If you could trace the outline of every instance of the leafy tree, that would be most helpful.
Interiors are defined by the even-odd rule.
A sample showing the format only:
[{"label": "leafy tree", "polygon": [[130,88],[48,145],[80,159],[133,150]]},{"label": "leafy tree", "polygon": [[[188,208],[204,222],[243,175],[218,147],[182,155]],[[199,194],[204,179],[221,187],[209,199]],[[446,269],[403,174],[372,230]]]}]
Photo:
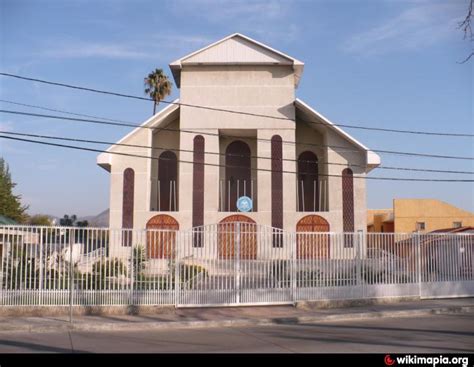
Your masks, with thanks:
[{"label": "leafy tree", "polygon": [[156,112],[156,108],[160,101],[164,99],[167,96],[171,94],[172,88],[172,83],[162,69],[156,69],[152,72],[144,79],[145,90],[143,91],[153,99],[154,103],[153,116]]},{"label": "leafy tree", "polygon": [[463,30],[464,35],[464,39],[467,39],[470,43],[471,41],[471,50],[469,54],[461,63],[465,63],[471,59],[474,55],[474,50],[472,46],[474,43],[474,34],[472,30],[472,20],[474,17],[474,0],[468,0],[468,8],[467,13],[463,21],[459,23],[459,29]]},{"label": "leafy tree", "polygon": [[63,218],[60,219],[60,225],[63,226],[74,226],[76,222],[77,218],[77,216],[76,215],[72,215],[70,216],[66,214],[65,214]]},{"label": "leafy tree", "polygon": [[83,227],[88,227],[89,224],[87,220],[82,220],[84,221],[77,221],[75,224],[75,226],[85,228]]},{"label": "leafy tree", "polygon": [[28,206],[23,206],[21,203],[21,195],[13,195],[13,190],[16,185],[12,180],[8,165],[3,158],[0,157],[0,214],[21,223],[25,222],[27,218],[26,210],[28,209]]},{"label": "leafy tree", "polygon": [[28,224],[32,225],[41,226],[51,226],[52,224],[51,218],[46,215],[43,215],[39,214],[37,215],[36,215],[29,217],[28,222]]}]

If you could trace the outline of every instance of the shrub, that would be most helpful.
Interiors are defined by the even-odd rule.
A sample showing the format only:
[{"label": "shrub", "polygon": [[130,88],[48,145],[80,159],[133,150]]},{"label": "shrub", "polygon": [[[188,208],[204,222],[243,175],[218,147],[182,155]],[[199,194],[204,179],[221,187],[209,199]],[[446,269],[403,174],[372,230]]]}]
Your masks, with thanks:
[{"label": "shrub", "polygon": [[102,259],[94,263],[92,267],[92,274],[99,274],[103,277],[110,277],[122,275],[126,275],[127,271],[126,267],[122,260],[117,258],[110,259]]},{"label": "shrub", "polygon": [[180,278],[181,282],[186,282],[194,278],[198,275],[202,273],[203,273],[204,276],[208,276],[207,271],[203,266],[193,264],[191,265],[181,265],[180,268]]}]

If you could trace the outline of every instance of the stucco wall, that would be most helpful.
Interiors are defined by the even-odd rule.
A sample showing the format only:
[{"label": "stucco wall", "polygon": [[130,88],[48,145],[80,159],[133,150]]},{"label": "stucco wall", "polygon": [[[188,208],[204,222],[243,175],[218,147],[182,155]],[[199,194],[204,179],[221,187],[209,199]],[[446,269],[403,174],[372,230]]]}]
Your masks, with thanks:
[{"label": "stucco wall", "polygon": [[[164,149],[152,150],[148,148],[117,147],[117,151],[157,157],[165,149],[182,149],[175,153],[180,161],[178,167],[179,212],[162,212],[173,216],[179,223],[180,229],[190,229],[192,225],[193,138],[202,132],[205,142],[205,151],[223,154],[226,147],[233,139],[221,135],[244,135],[253,156],[271,157],[271,139],[276,133],[283,139],[283,170],[288,172],[283,174],[283,216],[284,230],[295,231],[297,222],[310,212],[296,212],[296,160],[302,151],[311,150],[319,157],[321,178],[327,179],[329,192],[329,210],[315,213],[328,220],[332,232],[342,232],[342,170],[350,163],[361,167],[351,167],[354,173],[355,231],[366,231],[366,192],[365,180],[356,178],[365,176],[365,152],[329,128],[318,125],[312,126],[295,117],[295,100],[294,77],[291,66],[184,66],[181,75],[181,103],[207,106],[286,118],[276,119],[200,109],[182,106],[177,116],[164,124],[172,129],[192,130],[196,133],[166,131],[157,129],[153,134],[150,129],[141,129],[123,142],[132,144],[151,145]],[[110,218],[111,227],[120,228],[122,216],[122,201],[123,171],[129,167],[135,170],[134,228],[145,228],[147,221],[159,212],[153,209],[156,196],[157,161],[130,157],[113,156],[111,174]],[[219,179],[223,177],[224,156],[217,154],[205,154],[204,224],[213,224],[234,213],[219,212]],[[251,164],[260,171],[252,171],[252,179],[256,180],[256,206],[259,211],[246,214],[260,224],[271,226],[271,159],[253,160]],[[354,250],[348,248],[340,256],[352,256]],[[293,145],[302,143],[309,143],[314,146]]]},{"label": "stucco wall", "polygon": [[433,199],[394,199],[395,232],[404,233],[408,233],[416,231],[416,222],[425,222],[425,232],[429,232],[438,229],[453,228],[453,222],[462,222],[462,226],[474,226],[474,213],[463,210],[442,201]]}]

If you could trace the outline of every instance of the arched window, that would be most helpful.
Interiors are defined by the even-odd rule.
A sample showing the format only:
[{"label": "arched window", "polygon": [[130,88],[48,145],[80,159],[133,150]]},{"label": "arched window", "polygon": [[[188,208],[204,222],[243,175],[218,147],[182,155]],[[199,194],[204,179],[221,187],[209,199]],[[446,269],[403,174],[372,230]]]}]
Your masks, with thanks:
[{"label": "arched window", "polygon": [[237,211],[236,204],[238,197],[245,195],[251,197],[251,155],[249,146],[244,141],[237,140],[228,145],[226,150],[225,165],[225,198],[226,202],[225,205],[226,211]]},{"label": "arched window", "polygon": [[[283,185],[282,172],[283,168],[282,157],[282,138],[278,135],[274,135],[271,139],[271,192],[271,207],[272,227],[280,229],[283,229]],[[273,238],[273,247],[283,247],[283,237],[281,232],[275,231]]]},{"label": "arched window", "polygon": [[[205,141],[203,136],[199,135],[194,137],[193,158],[193,200],[192,204],[193,208],[192,217],[192,224],[193,228],[201,226],[204,224],[204,169],[205,157],[204,153],[205,149]],[[194,229],[193,243],[195,247],[203,247],[203,235],[202,228]]]},{"label": "arched window", "polygon": [[319,191],[318,168],[318,158],[312,151],[305,151],[299,155],[298,162],[298,180],[297,184],[298,200],[298,211],[307,212],[312,212],[319,211]]},{"label": "arched window", "polygon": [[177,181],[177,158],[175,153],[171,151],[165,151],[160,154],[158,162],[158,211],[176,211],[178,206]]},{"label": "arched window", "polygon": [[[123,191],[122,214],[122,229],[129,229],[133,228],[134,210],[134,171],[131,167],[124,170],[123,177]],[[132,238],[132,230],[128,231],[123,231],[123,235],[122,246],[131,246]]]},{"label": "arched window", "polygon": [[[343,222],[343,232],[354,232],[354,201],[353,178],[353,170],[347,168],[342,171],[342,200]],[[345,241],[345,247],[353,247],[352,236],[348,236],[350,240]]]}]

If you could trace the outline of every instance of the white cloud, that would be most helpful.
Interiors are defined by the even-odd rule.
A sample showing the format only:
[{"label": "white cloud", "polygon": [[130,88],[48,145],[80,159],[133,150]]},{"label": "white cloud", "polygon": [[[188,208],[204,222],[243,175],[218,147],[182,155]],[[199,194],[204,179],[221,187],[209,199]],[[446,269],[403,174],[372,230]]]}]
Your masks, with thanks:
[{"label": "white cloud", "polygon": [[195,0],[191,2],[187,0],[175,0],[173,3],[175,11],[184,12],[195,13],[199,10],[199,15],[209,20],[219,22],[242,18],[245,19],[258,17],[260,19],[272,19],[281,16],[285,9],[288,1],[284,2],[280,0]]},{"label": "white cloud", "polygon": [[93,57],[119,59],[133,59],[150,57],[152,55],[148,52],[145,52],[137,47],[122,44],[104,43],[67,42],[66,44],[60,44],[55,47],[49,47],[44,51],[40,52],[41,57],[42,56],[57,58],[88,58]]},{"label": "white cloud", "polygon": [[445,40],[451,36],[460,32],[456,29],[462,13],[459,3],[444,3],[427,4],[423,3],[405,10],[393,18],[366,31],[356,34],[352,36],[344,42],[343,48],[346,52],[366,55],[383,53],[403,49],[415,49],[428,46]]},{"label": "white cloud", "polygon": [[[195,0],[191,1],[183,0],[174,0],[170,5],[170,9],[176,14],[180,16],[191,16],[197,14],[211,24],[215,24],[229,30],[228,34],[236,32],[240,32],[250,36],[255,36],[264,42],[277,43],[295,41],[300,33],[300,27],[289,20],[294,8],[293,1],[287,0]],[[227,34],[221,34],[222,37]]]},{"label": "white cloud", "polygon": [[35,52],[35,56],[50,58],[67,59],[94,58],[117,59],[156,59],[165,54],[175,51],[187,50],[206,45],[212,41],[210,38],[197,35],[183,35],[177,34],[163,35],[152,35],[151,40],[143,41],[144,40],[122,42],[118,43],[112,42],[89,42],[70,40],[51,40],[44,44],[40,51]]}]

